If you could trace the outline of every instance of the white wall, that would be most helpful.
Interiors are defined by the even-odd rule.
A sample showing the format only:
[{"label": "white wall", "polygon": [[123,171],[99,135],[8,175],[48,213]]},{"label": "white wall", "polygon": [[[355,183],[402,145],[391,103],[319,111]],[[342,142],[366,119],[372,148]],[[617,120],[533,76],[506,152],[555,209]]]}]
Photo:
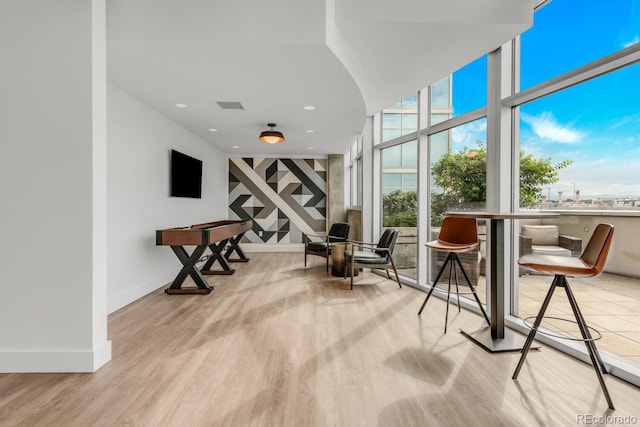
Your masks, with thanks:
[{"label": "white wall", "polygon": [[111,358],[111,345],[106,339],[106,239],[93,231],[106,228],[106,216],[98,210],[106,198],[106,165],[104,161],[106,117],[101,105],[105,105],[105,0],[85,2],[34,2],[10,0],[0,3],[0,51],[3,55],[0,70],[0,198],[1,202],[0,231],[0,264],[2,295],[0,299],[0,372],[36,372],[93,371]]},{"label": "white wall", "polygon": [[[108,148],[108,306],[110,313],[173,280],[182,266],[169,246],[155,246],[155,230],[188,225],[227,218],[228,180],[227,155],[175,124],[110,83],[107,94]],[[203,161],[203,176],[202,199],[194,199],[169,197],[169,156],[172,148]]]}]

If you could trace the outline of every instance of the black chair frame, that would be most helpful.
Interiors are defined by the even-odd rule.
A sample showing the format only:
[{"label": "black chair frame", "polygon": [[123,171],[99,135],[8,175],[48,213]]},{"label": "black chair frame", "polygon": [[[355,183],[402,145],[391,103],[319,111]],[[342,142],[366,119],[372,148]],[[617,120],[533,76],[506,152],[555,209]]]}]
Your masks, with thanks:
[{"label": "black chair frame", "polygon": [[[307,255],[314,255],[324,257],[326,260],[326,271],[329,272],[329,260],[331,253],[331,244],[334,243],[346,242],[347,240],[350,227],[350,224],[343,222],[337,222],[332,225],[328,233],[325,235],[304,234],[303,239],[305,246],[304,262],[305,268],[307,265]],[[319,241],[312,241],[309,237],[314,237],[320,239]]]}]

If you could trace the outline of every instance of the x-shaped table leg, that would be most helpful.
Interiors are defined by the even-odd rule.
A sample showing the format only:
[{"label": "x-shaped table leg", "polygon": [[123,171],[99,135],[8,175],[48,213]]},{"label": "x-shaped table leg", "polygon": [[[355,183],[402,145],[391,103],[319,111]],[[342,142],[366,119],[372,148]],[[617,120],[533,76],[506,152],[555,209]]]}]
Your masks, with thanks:
[{"label": "x-shaped table leg", "polygon": [[[228,262],[248,262],[249,260],[244,253],[240,247],[239,244],[241,240],[245,233],[243,232],[231,238],[230,242],[230,246],[227,250],[224,255]],[[234,259],[230,259],[231,254],[235,251],[238,254],[239,258]]]},{"label": "x-shaped table leg", "polygon": [[[201,273],[207,275],[230,275],[234,273],[235,269],[231,268],[224,256],[223,258],[222,252],[227,243],[228,243],[229,239],[225,239],[219,242],[211,244],[208,246],[212,253],[212,254],[206,262],[201,270]],[[223,270],[210,270],[216,260],[221,266]]]},{"label": "x-shaped table leg", "polygon": [[[196,267],[196,264],[199,260],[207,248],[207,245],[200,245],[195,248],[190,256],[182,246],[170,246],[182,264],[182,268],[172,283],[170,287],[164,291],[168,294],[189,294],[198,293],[207,294],[213,291],[213,287],[208,284],[204,277]],[[198,288],[183,288],[181,287],[187,276],[191,276]]]}]

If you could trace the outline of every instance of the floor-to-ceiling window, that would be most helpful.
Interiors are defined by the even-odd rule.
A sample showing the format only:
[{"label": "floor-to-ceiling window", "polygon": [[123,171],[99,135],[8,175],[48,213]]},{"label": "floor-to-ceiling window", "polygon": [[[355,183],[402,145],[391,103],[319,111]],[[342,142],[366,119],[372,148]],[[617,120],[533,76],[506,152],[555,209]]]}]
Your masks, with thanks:
[{"label": "floor-to-ceiling window", "polygon": [[[491,107],[512,107],[513,121],[503,119],[501,139],[513,144],[513,180],[498,185],[518,188],[511,204],[513,209],[552,209],[561,216],[553,222],[560,234],[586,243],[595,224],[605,221],[616,225],[613,247],[601,282],[585,280],[585,315],[593,316],[595,326],[604,331],[600,346],[604,351],[628,361],[640,364],[640,254],[635,243],[640,227],[640,182],[637,178],[640,162],[640,115],[637,108],[640,89],[640,8],[633,2],[586,2],[575,0],[552,0],[536,11],[533,27],[507,47],[502,65],[508,65],[513,52],[512,68],[501,68],[502,87],[513,88]],[[393,217],[391,206],[399,204],[387,196],[397,191],[403,196],[418,185],[412,174],[419,172],[421,186],[430,189],[425,193],[419,190],[408,204],[420,203],[420,215],[428,215],[428,239],[436,238],[443,212],[455,209],[483,210],[486,205],[486,191],[497,191],[486,187],[486,161],[488,152],[501,144],[487,144],[487,99],[496,99],[496,93],[488,93],[489,70],[487,56],[483,56],[429,86],[416,97],[407,97],[380,113],[380,135],[373,148],[380,151],[380,198],[381,226]],[[509,310],[513,323],[535,311],[550,282],[549,278],[518,269],[516,264],[520,251],[520,228],[526,222],[515,223],[513,238],[515,272]],[[428,160],[411,167],[404,163],[405,152],[428,153]],[[480,252],[477,283],[484,289],[484,248]],[[420,111],[422,94],[430,93],[429,111]],[[415,285],[425,289],[433,277],[432,272]],[[427,270],[435,270],[427,252]],[[559,305],[553,309],[561,315],[566,308]],[[482,223],[479,238],[484,242]]]},{"label": "floor-to-ceiling window", "polygon": [[416,279],[417,235],[417,191],[418,145],[416,137],[418,126],[418,94],[415,93],[399,101],[382,111],[381,118],[381,146],[380,150],[381,174],[381,229],[392,227],[399,229],[399,237],[395,247],[394,256],[400,275],[413,279]]},{"label": "floor-to-ceiling window", "polygon": [[350,195],[349,200],[351,206],[362,206],[363,163],[362,148],[362,137],[359,137],[355,143],[352,146],[349,152],[349,181],[350,185],[349,190]]},{"label": "floor-to-ceiling window", "polygon": [[[431,181],[430,208],[430,239],[437,239],[445,212],[465,210],[479,211],[486,209],[486,118],[482,118],[433,134],[429,138],[431,155],[430,160]],[[484,284],[486,230],[483,223],[479,228],[480,247],[471,253],[461,255],[461,259],[465,265],[465,270],[474,285]],[[430,273],[429,278],[430,282],[434,280],[444,260],[443,254],[430,250],[429,257]]]},{"label": "floor-to-ceiling window", "polygon": [[[603,274],[595,278],[569,280],[588,323],[603,333],[598,347],[613,356],[640,366],[640,260],[636,243],[640,226],[640,183],[636,172],[640,166],[640,114],[638,108],[640,93],[640,68],[637,43],[640,39],[640,11],[636,2],[585,2],[574,0],[554,0],[535,12],[535,26],[520,36],[520,91],[505,101],[513,107],[517,125],[515,145],[520,149],[520,191],[517,197],[520,207],[548,210],[561,214],[558,220],[520,222],[516,230],[516,247],[519,252],[543,251],[545,245],[536,245],[537,225],[551,225],[544,232],[566,237],[553,245],[562,256],[578,256],[582,251],[570,248],[577,243],[583,250],[597,224],[603,222],[615,225],[613,245]],[[519,269],[516,276],[512,314],[519,318],[535,315],[551,282],[550,277]],[[563,320],[549,319],[542,326],[559,336],[576,337],[580,334],[574,325]],[[571,309],[563,294],[557,292],[549,309],[551,316],[572,319]]]},{"label": "floor-to-ceiling window", "polygon": [[[484,55],[430,86],[430,126],[427,130],[428,136],[429,163],[422,166],[425,173],[429,173],[430,193],[428,239],[437,239],[442,221],[446,212],[456,210],[483,210],[486,204],[486,151],[487,147],[486,118],[476,112],[487,105],[487,55]],[[485,228],[480,226],[482,248],[472,254],[462,256],[465,268],[474,285],[484,281],[484,254]],[[430,250],[426,252],[428,272],[427,281],[423,286],[429,286],[435,278],[444,260],[443,254]]]},{"label": "floor-to-ceiling window", "polygon": [[407,142],[392,146],[381,150],[382,175],[382,228],[396,227],[400,232],[394,252],[394,258],[400,274],[414,279],[416,278],[417,236],[417,159],[418,153],[416,139]]}]

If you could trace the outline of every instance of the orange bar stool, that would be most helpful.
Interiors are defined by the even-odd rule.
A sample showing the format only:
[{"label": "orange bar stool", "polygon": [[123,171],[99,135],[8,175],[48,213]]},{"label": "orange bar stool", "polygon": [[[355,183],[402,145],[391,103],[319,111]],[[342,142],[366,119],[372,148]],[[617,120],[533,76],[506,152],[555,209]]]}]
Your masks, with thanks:
[{"label": "orange bar stool", "polygon": [[420,315],[437,285],[440,278],[445,270],[449,268],[449,275],[447,293],[447,305],[445,319],[444,333],[447,333],[447,326],[452,280],[455,285],[456,294],[458,298],[458,309],[460,312],[460,306],[459,297],[461,294],[458,287],[458,270],[462,273],[488,325],[490,324],[489,319],[476,293],[476,291],[461,263],[458,254],[470,251],[479,247],[476,218],[449,217],[445,217],[442,224],[440,233],[437,240],[426,243],[426,246],[434,250],[444,252],[449,252],[431,287],[418,313]]},{"label": "orange bar stool", "polygon": [[[554,275],[554,279],[531,328],[530,332],[521,351],[521,357],[512,378],[516,380],[537,332],[544,333],[538,329],[556,288],[560,287],[564,288],[582,337],[579,341],[585,342],[591,361],[610,409],[615,409],[603,377],[603,373],[608,373],[594,342],[601,337],[600,333],[587,325],[567,280],[565,276],[578,277],[594,277],[601,273],[604,268],[612,240],[614,228],[611,224],[599,224],[596,228],[580,258],[573,258],[558,256],[530,254],[520,258],[519,264],[537,271]],[[590,331],[595,331],[598,335],[594,338]]]}]

